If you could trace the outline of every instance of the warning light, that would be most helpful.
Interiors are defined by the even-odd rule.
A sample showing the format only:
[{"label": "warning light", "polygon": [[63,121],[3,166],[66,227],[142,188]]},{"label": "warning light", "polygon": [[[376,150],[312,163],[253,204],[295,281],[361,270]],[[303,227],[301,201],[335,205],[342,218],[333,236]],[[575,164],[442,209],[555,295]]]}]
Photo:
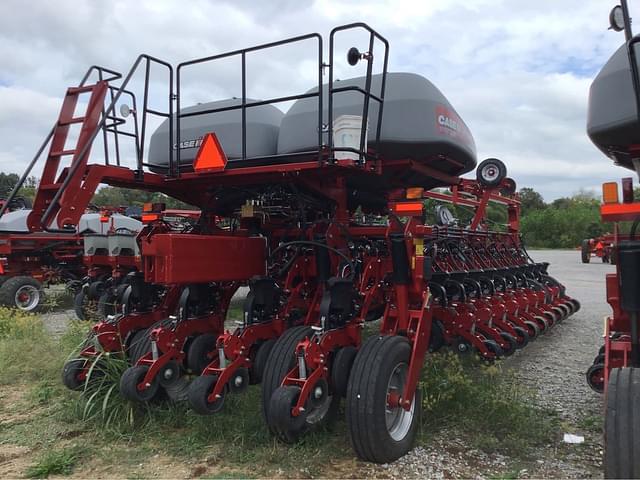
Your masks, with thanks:
[{"label": "warning light", "polygon": [[603,202],[606,204],[610,204],[619,203],[618,188],[617,182],[607,182],[602,184],[603,196]]},{"label": "warning light", "polygon": [[149,214],[143,214],[141,218],[142,222],[145,223],[150,223],[156,221],[160,219],[160,215],[158,214],[153,213]]},{"label": "warning light", "polygon": [[406,198],[409,199],[421,199],[423,195],[424,191],[424,188],[420,187],[410,187],[412,188],[407,188],[406,193]]},{"label": "warning light", "polygon": [[195,173],[196,172],[212,172],[224,170],[227,160],[226,156],[219,142],[215,133],[207,133],[204,137],[202,143],[193,163]]},{"label": "warning light", "polygon": [[401,203],[396,203],[391,206],[392,211],[396,214],[402,216],[421,216],[423,212],[423,202],[403,202]]}]

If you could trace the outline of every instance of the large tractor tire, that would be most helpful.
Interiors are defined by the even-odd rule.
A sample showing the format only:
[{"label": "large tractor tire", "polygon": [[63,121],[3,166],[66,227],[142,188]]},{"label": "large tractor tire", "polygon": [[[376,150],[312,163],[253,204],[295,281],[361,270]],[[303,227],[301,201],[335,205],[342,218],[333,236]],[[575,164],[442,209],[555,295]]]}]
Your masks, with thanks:
[{"label": "large tractor tire", "polygon": [[640,478],[640,413],[638,409],[640,405],[640,368],[616,368],[611,371],[608,384],[606,403],[605,430],[605,478]]},{"label": "large tractor tire", "polygon": [[386,463],[394,461],[407,453],[413,445],[419,427],[421,406],[421,393],[419,388],[415,393],[411,407],[408,411],[397,405],[389,406],[389,398],[402,394],[407,378],[408,368],[411,356],[411,346],[406,338],[398,336],[376,336],[369,339],[361,349],[356,357],[349,380],[346,398],[346,416],[350,441],[357,455],[363,460],[378,463]]},{"label": "large tractor tire", "polygon": [[0,304],[13,308],[32,313],[40,311],[43,306],[45,298],[42,285],[40,282],[29,276],[17,276],[7,279],[0,287]]},{"label": "large tractor tire", "polygon": [[582,241],[581,248],[581,257],[582,263],[590,263],[591,253],[590,247],[590,243],[588,239],[586,239]]}]

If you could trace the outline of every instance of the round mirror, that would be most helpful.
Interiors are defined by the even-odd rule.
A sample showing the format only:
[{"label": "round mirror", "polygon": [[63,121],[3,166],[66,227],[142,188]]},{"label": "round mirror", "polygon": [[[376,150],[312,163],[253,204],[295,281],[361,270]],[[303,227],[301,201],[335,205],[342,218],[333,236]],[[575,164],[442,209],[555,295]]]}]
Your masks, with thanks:
[{"label": "round mirror", "polygon": [[609,18],[610,24],[610,28],[617,32],[623,31],[625,27],[624,16],[622,7],[620,5],[616,5],[611,11]]},{"label": "round mirror", "polygon": [[122,104],[120,107],[120,113],[123,118],[127,118],[132,112],[131,108],[126,104]]},{"label": "round mirror", "polygon": [[348,62],[351,66],[355,66],[359,61],[361,57],[361,55],[359,51],[356,47],[353,47],[348,50],[347,57]]}]

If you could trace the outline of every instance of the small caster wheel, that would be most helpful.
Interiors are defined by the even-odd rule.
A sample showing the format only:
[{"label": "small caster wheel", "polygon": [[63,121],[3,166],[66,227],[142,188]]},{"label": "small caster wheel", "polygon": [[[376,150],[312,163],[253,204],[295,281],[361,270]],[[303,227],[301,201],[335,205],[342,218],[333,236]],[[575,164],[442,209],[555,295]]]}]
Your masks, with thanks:
[{"label": "small caster wheel", "polygon": [[497,187],[507,175],[507,170],[505,165],[501,160],[494,158],[490,158],[481,162],[476,171],[476,176],[479,183],[486,187]]},{"label": "small caster wheel", "polygon": [[598,393],[604,393],[604,377],[605,379],[604,363],[595,363],[587,370],[586,374],[586,378],[587,382],[591,389]]}]

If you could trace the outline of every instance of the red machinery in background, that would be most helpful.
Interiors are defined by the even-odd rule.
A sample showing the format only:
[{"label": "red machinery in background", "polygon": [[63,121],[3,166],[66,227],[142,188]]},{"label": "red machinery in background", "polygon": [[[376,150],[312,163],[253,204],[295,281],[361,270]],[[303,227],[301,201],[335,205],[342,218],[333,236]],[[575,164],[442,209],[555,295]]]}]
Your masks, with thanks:
[{"label": "red machinery in background", "polygon": [[596,238],[583,240],[580,248],[581,252],[581,259],[582,263],[590,263],[592,257],[594,256],[601,259],[603,263],[608,263],[615,264],[615,260],[613,248],[616,238],[613,234],[608,234]]}]

